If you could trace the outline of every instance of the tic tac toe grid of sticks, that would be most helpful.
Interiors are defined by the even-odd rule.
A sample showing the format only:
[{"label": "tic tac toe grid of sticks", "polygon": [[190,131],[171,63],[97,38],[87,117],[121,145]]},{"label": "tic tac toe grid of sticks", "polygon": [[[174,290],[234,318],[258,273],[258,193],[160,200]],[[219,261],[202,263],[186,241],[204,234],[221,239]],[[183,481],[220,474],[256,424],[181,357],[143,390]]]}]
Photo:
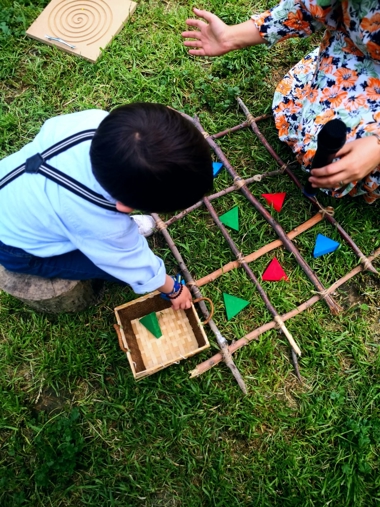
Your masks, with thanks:
[{"label": "tic tac toe grid of sticks", "polygon": [[[297,378],[301,381],[298,361],[301,351],[296,340],[286,327],[286,321],[298,315],[322,299],[328,306],[334,316],[342,310],[333,297],[334,291],[348,280],[360,272],[367,270],[379,274],[371,262],[380,255],[380,247],[367,258],[335,218],[331,207],[324,208],[315,197],[303,196],[311,202],[316,212],[314,216],[288,233],[287,234],[281,226],[251,192],[248,187],[249,183],[258,182],[267,177],[282,173],[287,175],[302,193],[303,186],[285,162],[279,157],[259,129],[258,123],[269,115],[254,118],[242,100],[238,98],[238,104],[246,119],[243,123],[218,133],[211,135],[204,130],[198,118],[185,115],[202,133],[217,157],[232,178],[232,185],[217,193],[208,196],[189,208],[165,221],[157,214],[151,214],[156,222],[156,227],[160,231],[178,264],[187,285],[195,298],[203,297],[199,288],[236,268],[243,269],[255,287],[272,317],[271,321],[261,325],[230,345],[219,329],[213,318],[208,323],[221,351],[198,365],[191,373],[191,377],[199,376],[223,361],[231,371],[243,392],[247,392],[245,383],[233,360],[233,353],[257,339],[262,334],[272,329],[277,329],[284,334],[290,345],[291,356]],[[236,259],[216,271],[198,280],[194,280],[179,250],[172,239],[168,229],[174,223],[201,206],[205,207],[225,239]],[[315,288],[314,295],[309,299],[286,314],[279,315],[249,264],[265,254],[282,246],[290,252]],[[343,240],[358,258],[358,266],[328,287],[324,287],[320,280],[302,256],[292,240],[298,235],[308,230],[322,220],[326,220],[337,230]],[[231,192],[240,192],[255,209],[269,224],[279,238],[247,256],[241,252],[218,216],[213,206],[212,201]],[[237,172],[215,140],[242,129],[250,129],[274,159],[279,168],[278,170],[260,174],[244,179]],[[206,304],[201,300],[198,306],[206,319],[209,315]]]}]

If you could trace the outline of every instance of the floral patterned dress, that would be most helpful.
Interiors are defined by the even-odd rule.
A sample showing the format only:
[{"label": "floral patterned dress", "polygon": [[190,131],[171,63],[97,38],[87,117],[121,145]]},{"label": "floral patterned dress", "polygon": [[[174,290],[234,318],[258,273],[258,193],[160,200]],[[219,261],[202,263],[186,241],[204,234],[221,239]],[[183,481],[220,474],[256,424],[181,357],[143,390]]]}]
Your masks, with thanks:
[{"label": "floral patterned dress", "polygon": [[[310,169],[317,145],[317,135],[324,124],[332,118],[338,118],[344,121],[348,129],[347,142],[366,136],[376,134],[380,136],[380,2],[372,0],[334,0],[319,2],[328,5],[320,6],[317,0],[282,0],[279,5],[261,14],[252,17],[262,36],[270,45],[291,37],[306,37],[319,30],[326,29],[321,46],[309,54],[292,69],[278,85],[274,96],[273,107],[274,116],[280,139],[287,143],[295,153],[299,162],[306,170]],[[352,183],[340,189],[326,190],[331,196],[340,197],[349,194],[353,196],[362,195],[369,204],[380,198],[380,165],[374,171],[362,180]]]}]

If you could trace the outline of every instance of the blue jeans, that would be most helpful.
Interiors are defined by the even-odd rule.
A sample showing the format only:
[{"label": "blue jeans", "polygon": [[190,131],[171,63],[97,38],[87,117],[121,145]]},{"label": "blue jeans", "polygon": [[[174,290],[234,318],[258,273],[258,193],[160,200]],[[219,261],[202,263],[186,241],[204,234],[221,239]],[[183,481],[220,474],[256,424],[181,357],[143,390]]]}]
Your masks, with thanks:
[{"label": "blue jeans", "polygon": [[10,271],[39,276],[45,278],[59,278],[71,280],[78,280],[99,279],[121,283],[121,281],[97,267],[94,263],[81,252],[77,250],[72,251],[65,254],[44,258],[34,256],[19,248],[8,246],[0,241],[0,264]]}]

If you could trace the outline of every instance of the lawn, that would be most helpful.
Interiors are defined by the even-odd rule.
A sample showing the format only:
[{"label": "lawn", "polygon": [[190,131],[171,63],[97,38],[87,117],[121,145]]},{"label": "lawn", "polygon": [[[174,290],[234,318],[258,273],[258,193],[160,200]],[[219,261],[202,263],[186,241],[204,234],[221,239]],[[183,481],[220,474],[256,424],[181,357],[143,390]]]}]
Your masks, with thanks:
[{"label": "lawn", "polygon": [[[136,383],[114,333],[115,307],[138,297],[127,288],[108,283],[102,301],[84,312],[71,314],[39,314],[4,292],[0,292],[0,507],[112,507],[291,507],[371,507],[380,505],[380,357],[380,278],[368,273],[359,274],[333,295],[344,310],[334,317],[322,300],[286,324],[303,351],[299,361],[302,383],[295,376],[286,339],[276,330],[269,331],[232,356],[249,390],[244,397],[229,369],[221,363],[198,378],[190,379],[188,373],[219,350],[213,333],[205,326],[211,349]],[[180,37],[193,4],[182,0],[142,0],[128,23],[94,64],[26,37],[24,32],[49,1],[1,0],[0,25],[0,158],[27,144],[48,117],[91,108],[111,109],[126,102],[145,101],[165,103],[189,115],[197,115],[206,131],[215,133],[245,121],[235,99],[239,95],[255,116],[270,112],[271,99],[277,80],[318,42],[316,37],[310,40],[289,40],[275,48],[256,47],[209,60],[189,57]],[[236,269],[201,288],[201,293],[214,301],[216,323],[226,340],[235,341],[272,318],[243,269]],[[174,224],[169,230],[193,277],[199,279],[235,258],[204,206]],[[359,261],[334,228],[325,221],[295,239],[296,246],[326,287],[355,267]],[[367,256],[380,246],[379,205],[369,206],[361,200],[334,201],[322,196],[321,203],[335,207],[335,217]],[[241,228],[229,234],[246,255],[276,239],[274,231],[237,191],[212,202],[219,216],[238,204]],[[222,138],[218,142],[235,169],[244,177],[277,169],[277,165],[248,129]],[[311,297],[315,290],[291,254],[280,248],[275,253],[289,277],[289,282],[262,283],[278,313],[286,313]],[[285,175],[278,175],[249,186],[255,196],[276,191],[288,193],[282,212],[273,214],[287,232],[310,218],[315,211]],[[245,20],[252,11],[259,12],[274,2],[239,0],[232,2],[211,0],[199,6],[214,11],[230,24]],[[165,260],[170,275],[176,273],[179,267],[159,232],[148,240],[155,252]],[[342,243],[336,253],[314,259],[312,253],[317,232]],[[249,300],[250,304],[236,317],[227,322],[223,300],[224,292]],[[277,141],[274,124],[270,119],[260,122],[260,127],[285,162],[293,161],[291,152]],[[259,280],[274,253],[265,255],[250,265]],[[224,169],[215,181],[215,192],[233,184]],[[380,270],[379,259],[373,263]]]}]

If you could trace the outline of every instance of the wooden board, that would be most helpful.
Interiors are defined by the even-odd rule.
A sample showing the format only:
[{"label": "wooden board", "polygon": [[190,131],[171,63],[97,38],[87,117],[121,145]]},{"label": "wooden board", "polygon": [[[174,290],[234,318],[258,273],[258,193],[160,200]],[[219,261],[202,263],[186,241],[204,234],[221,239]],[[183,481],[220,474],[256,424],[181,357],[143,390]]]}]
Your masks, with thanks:
[{"label": "wooden board", "polygon": [[[27,31],[27,35],[47,44],[56,46],[65,51],[82,57],[92,62],[96,62],[102,51],[122,28],[127,19],[135,10],[138,3],[128,0],[52,0]],[[60,41],[51,40],[49,37],[60,39]]]}]

